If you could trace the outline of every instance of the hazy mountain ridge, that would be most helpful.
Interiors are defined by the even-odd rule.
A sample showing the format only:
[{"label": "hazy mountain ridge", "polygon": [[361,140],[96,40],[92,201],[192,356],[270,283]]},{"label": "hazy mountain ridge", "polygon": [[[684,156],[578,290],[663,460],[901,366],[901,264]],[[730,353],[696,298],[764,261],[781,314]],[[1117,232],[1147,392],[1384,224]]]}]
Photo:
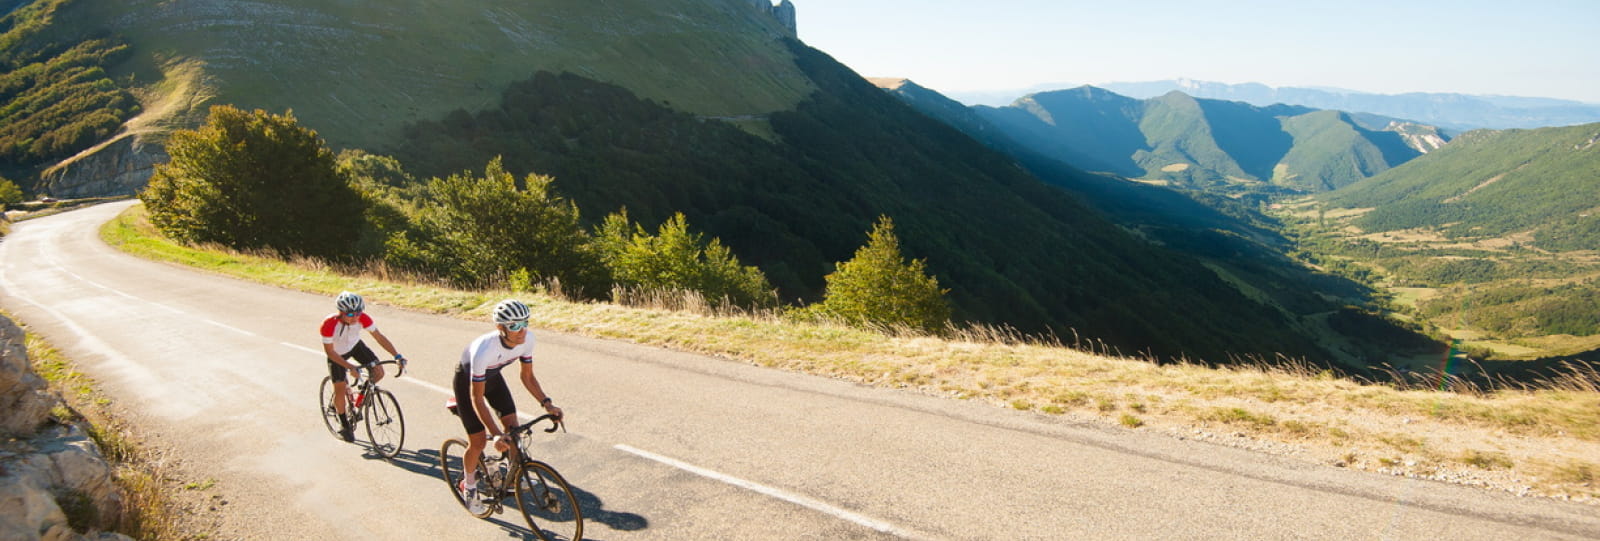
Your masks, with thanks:
[{"label": "hazy mountain ridge", "polygon": [[1097,85],[1114,92],[1137,98],[1152,98],[1175,90],[1200,98],[1240,101],[1260,106],[1283,103],[1325,109],[1371,113],[1406,119],[1459,131],[1481,128],[1530,128],[1566,126],[1600,121],[1600,105],[1551,98],[1433,93],[1376,94],[1348,90],[1292,87],[1273,87],[1257,83],[1231,84],[1183,79],[1161,81],[1116,83]]}]

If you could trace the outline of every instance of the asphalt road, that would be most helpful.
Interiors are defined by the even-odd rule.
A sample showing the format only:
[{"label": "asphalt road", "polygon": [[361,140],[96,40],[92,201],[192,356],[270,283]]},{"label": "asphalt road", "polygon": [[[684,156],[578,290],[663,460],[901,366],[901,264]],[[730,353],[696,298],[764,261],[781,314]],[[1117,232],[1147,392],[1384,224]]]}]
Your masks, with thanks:
[{"label": "asphalt road", "polygon": [[[543,457],[579,489],[589,539],[1469,539],[1600,539],[1600,512],[1589,506],[1526,498],[1433,482],[1355,472],[1157,434],[1068,422],[1054,417],[748,366],[741,363],[616,342],[539,331],[535,363],[546,390],[568,414],[568,431],[542,438]],[[129,204],[120,202],[23,222],[0,242],[0,304],[75,360],[139,424],[147,440],[170,449],[224,497],[224,536],[248,539],[517,539],[529,533],[515,511],[481,521],[462,512],[437,474],[439,443],[462,430],[441,406],[453,367],[467,341],[490,328],[489,323],[399,310],[369,296],[369,312],[412,363],[408,377],[385,380],[405,409],[408,432],[402,456],[389,462],[328,435],[316,410],[316,387],[325,373],[315,326],[334,309],[330,298],[230,279],[127,256],[98,241],[96,227]],[[533,401],[520,387],[513,391],[526,412]]]}]

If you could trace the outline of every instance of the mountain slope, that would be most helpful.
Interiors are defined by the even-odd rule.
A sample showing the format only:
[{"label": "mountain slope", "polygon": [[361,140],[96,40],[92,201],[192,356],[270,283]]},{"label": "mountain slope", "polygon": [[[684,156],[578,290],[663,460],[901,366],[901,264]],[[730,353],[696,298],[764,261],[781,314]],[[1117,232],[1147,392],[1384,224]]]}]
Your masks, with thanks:
[{"label": "mountain slope", "polygon": [[974,107],[979,116],[1010,134],[1012,138],[1029,146],[1032,150],[1084,168],[1128,176],[1137,176],[1143,171],[1131,156],[1148,147],[1144,135],[1139,129],[1138,120],[1144,116],[1144,103],[1091,87],[1022,97],[1011,106],[1002,108]]},{"label": "mountain slope", "polygon": [[1283,119],[1282,126],[1296,143],[1281,159],[1281,177],[1275,174],[1274,183],[1310,192],[1322,192],[1350,185],[1416,157],[1420,154],[1409,147],[1401,135],[1393,132],[1375,132],[1363,128],[1347,114],[1337,111],[1318,111]]},{"label": "mountain slope", "polygon": [[1600,123],[1578,126],[1532,130],[1476,131],[1465,134],[1440,150],[1345,189],[1327,194],[1323,200],[1332,207],[1372,208],[1355,223],[1367,231],[1389,231],[1429,227],[1455,238],[1482,238],[1524,233],[1532,235],[1533,246],[1556,251],[1595,249],[1600,246],[1600,151]]},{"label": "mountain slope", "polygon": [[1173,250],[1196,258],[1242,293],[1279,311],[1304,335],[1315,336],[1325,348],[1353,364],[1367,366],[1393,362],[1420,351],[1430,358],[1437,357],[1436,344],[1426,337],[1349,307],[1370,302],[1372,291],[1358,283],[1310,269],[1281,255],[1294,244],[1277,233],[1281,225],[1238,199],[1195,191],[1173,190],[1095,173],[1088,173],[1025,147],[977,113],[983,108],[968,107],[931,90],[902,79],[878,79],[877,84],[902,101],[1013,158],[1042,180],[1072,193],[1122,226]]},{"label": "mountain slope", "polygon": [[732,247],[745,261],[762,267],[788,298],[816,299],[833,262],[847,260],[878,214],[892,217],[908,256],[927,259],[928,268],[949,291],[959,319],[1008,325],[1026,331],[1075,336],[1127,352],[1144,351],[1161,358],[1185,355],[1214,360],[1237,354],[1280,352],[1322,360],[1330,358],[1282,314],[1244,296],[1194,260],[1131,236],[1063,191],[1040,182],[1008,158],[893,99],[825,55],[792,41],[796,61],[820,90],[793,111],[773,113],[770,118],[777,141],[767,141],[716,122],[704,122],[633,97],[626,90],[570,75],[542,74],[509,92],[499,110],[453,114],[443,122],[418,124],[399,153],[426,175],[440,174],[502,155],[507,168],[555,175],[557,189],[572,196],[588,217],[625,207],[644,223],[681,209],[692,223]]},{"label": "mountain slope", "polygon": [[[792,33],[775,18],[746,0],[674,0],[609,2],[603,6],[557,1],[501,2],[486,0],[451,0],[226,2],[218,0],[68,0],[56,14],[52,30],[35,38],[40,41],[78,41],[95,34],[116,34],[133,47],[129,59],[110,68],[116,76],[133,76],[149,102],[181,86],[186,107],[170,109],[166,124],[193,125],[212,102],[279,112],[292,109],[299,118],[314,119],[318,132],[335,148],[375,148],[394,143],[407,123],[437,118],[455,109],[477,110],[494,105],[509,83],[525,79],[537,71],[570,72],[626,86],[640,95],[698,115],[743,119],[751,131],[767,132],[761,114],[790,109],[813,90],[777,39]],[[61,179],[52,184],[63,195],[85,180]]]},{"label": "mountain slope", "polygon": [[1079,167],[1126,176],[1230,193],[1270,185],[1315,192],[1340,187],[1415,157],[1421,151],[1436,148],[1437,133],[1417,125],[1373,115],[1322,114],[1309,108],[1281,105],[1259,107],[1238,102],[1198,99],[1176,91],[1142,101],[1089,87],[1028,95],[1007,108],[972,107],[978,114],[1033,151]]}]

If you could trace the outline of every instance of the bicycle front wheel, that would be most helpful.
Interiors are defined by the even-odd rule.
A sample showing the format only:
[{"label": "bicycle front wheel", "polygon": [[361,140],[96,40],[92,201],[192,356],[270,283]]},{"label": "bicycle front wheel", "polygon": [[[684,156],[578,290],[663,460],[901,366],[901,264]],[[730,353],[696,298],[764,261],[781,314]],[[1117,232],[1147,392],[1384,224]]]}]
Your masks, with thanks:
[{"label": "bicycle front wheel", "polygon": [[582,538],[582,513],[575,493],[561,475],[546,463],[535,461],[525,461],[514,477],[519,480],[516,493],[519,508],[531,531],[543,541],[576,541]]},{"label": "bicycle front wheel", "polygon": [[321,383],[319,397],[319,406],[325,425],[329,432],[339,438],[342,427],[337,411],[334,405],[334,396],[335,390],[331,377],[324,377]]},{"label": "bicycle front wheel", "polygon": [[402,411],[394,395],[387,390],[376,390],[375,395],[368,398],[363,406],[366,430],[375,452],[384,458],[391,459],[398,455],[404,442],[405,426]]},{"label": "bicycle front wheel", "polygon": [[[439,457],[441,474],[451,493],[459,504],[465,509],[467,505],[463,495],[459,489],[459,484],[464,478],[464,457],[468,446],[467,442],[458,438],[446,440],[441,447]],[[480,461],[476,478],[480,480],[487,478],[481,461]],[[483,513],[473,515],[479,518],[485,518],[494,512],[492,508],[486,506]]]}]

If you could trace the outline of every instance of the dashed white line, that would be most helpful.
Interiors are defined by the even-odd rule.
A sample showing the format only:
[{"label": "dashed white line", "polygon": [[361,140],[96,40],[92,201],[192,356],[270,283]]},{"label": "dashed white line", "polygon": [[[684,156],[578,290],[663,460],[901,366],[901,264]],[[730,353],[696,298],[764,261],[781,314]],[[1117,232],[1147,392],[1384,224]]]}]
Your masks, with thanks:
[{"label": "dashed white line", "polygon": [[[436,392],[443,395],[450,396],[454,394],[451,390],[429,382],[414,378],[397,378],[398,381],[403,381],[422,388]],[[325,353],[321,350],[315,349],[298,344],[286,342],[280,342],[280,345],[306,352],[310,354],[321,356]]]},{"label": "dashed white line", "polygon": [[614,448],[708,478],[736,486],[818,511],[882,532],[905,538],[915,538],[911,533],[886,522],[845,510],[820,501],[725,474],[622,444],[616,444]]}]

